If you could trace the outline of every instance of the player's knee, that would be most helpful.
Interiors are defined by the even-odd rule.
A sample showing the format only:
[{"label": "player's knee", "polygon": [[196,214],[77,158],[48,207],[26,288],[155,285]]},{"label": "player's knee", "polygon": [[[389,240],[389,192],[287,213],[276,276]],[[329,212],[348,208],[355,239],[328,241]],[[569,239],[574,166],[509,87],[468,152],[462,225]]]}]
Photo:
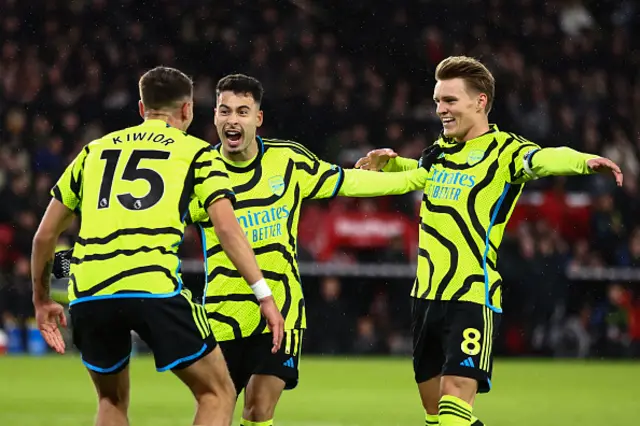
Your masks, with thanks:
[{"label": "player's knee", "polygon": [[102,405],[107,405],[112,406],[124,411],[128,410],[129,404],[129,394],[128,390],[119,390],[121,391],[107,392],[99,392],[99,403]]},{"label": "player's knee", "polygon": [[475,399],[475,395],[477,391],[478,384],[476,380],[471,378],[458,376],[443,376],[441,382],[441,395],[451,395],[462,399],[470,403]]},{"label": "player's knee", "polygon": [[230,378],[226,377],[224,379],[212,381],[209,386],[195,388],[194,393],[195,397],[199,404],[206,404],[210,403],[219,404],[235,404],[236,398],[236,390]]},{"label": "player's knee", "polygon": [[267,401],[265,400],[255,400],[251,401],[246,401],[245,406],[243,412],[243,418],[250,421],[256,422],[260,422],[269,420],[273,418],[275,410],[275,406]]}]

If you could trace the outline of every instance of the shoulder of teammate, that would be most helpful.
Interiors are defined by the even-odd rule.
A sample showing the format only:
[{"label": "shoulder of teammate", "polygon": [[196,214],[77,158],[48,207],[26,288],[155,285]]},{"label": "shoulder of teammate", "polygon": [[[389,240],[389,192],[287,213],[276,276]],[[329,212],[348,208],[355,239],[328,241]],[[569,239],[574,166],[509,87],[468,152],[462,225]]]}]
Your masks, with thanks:
[{"label": "shoulder of teammate", "polygon": [[[197,199],[205,210],[214,202],[222,198],[227,198],[235,203],[235,194],[225,166],[224,161],[220,158],[220,154],[208,143],[201,141],[205,144],[194,156],[192,169],[194,174],[194,194]],[[193,199],[189,207],[191,212],[194,200]]]},{"label": "shoulder of teammate", "polygon": [[530,171],[530,162],[532,157],[541,147],[537,144],[517,134],[511,132],[499,131],[496,136],[498,143],[498,148],[499,158],[498,158],[504,171],[505,180],[510,183],[520,184],[531,180],[533,176]]},{"label": "shoulder of teammate", "polygon": [[76,156],[72,162],[68,165],[53,187],[50,192],[51,196],[61,202],[68,208],[79,214],[80,205],[82,197],[83,180],[85,163],[90,151],[100,143],[100,139],[91,142],[85,145]]},{"label": "shoulder of teammate", "polygon": [[287,156],[294,161],[294,171],[302,174],[298,180],[299,181],[303,198],[310,198],[314,199],[327,198],[331,198],[336,196],[344,180],[344,171],[340,166],[324,161],[303,145],[297,142],[288,140],[268,139],[262,139],[266,150],[285,150]]}]

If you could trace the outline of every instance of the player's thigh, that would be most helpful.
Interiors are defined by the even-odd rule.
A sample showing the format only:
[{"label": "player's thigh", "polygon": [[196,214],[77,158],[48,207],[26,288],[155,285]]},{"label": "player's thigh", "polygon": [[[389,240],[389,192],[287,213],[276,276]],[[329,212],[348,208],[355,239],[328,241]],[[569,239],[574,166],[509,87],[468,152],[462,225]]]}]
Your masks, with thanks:
[{"label": "player's thigh", "polygon": [[84,365],[90,370],[98,374],[116,374],[123,370],[128,364],[131,351],[131,318],[133,306],[124,299],[106,299],[79,303],[72,305],[70,309],[73,342],[79,351]]},{"label": "player's thigh", "polygon": [[247,385],[253,372],[254,366],[250,352],[253,350],[253,336],[246,338],[236,339],[218,342],[224,357],[227,367],[235,388],[236,393],[238,396]]},{"label": "player's thigh", "polygon": [[191,391],[197,397],[207,394],[213,394],[235,401],[236,395],[222,352],[218,346],[204,356],[184,368],[174,369],[172,371]]},{"label": "player's thigh", "polygon": [[134,329],[149,346],[154,355],[156,369],[160,372],[188,367],[214,350],[217,346],[206,317],[206,313],[203,306],[192,302],[190,292],[185,291],[172,297],[140,300],[138,321]]},{"label": "player's thigh", "polygon": [[493,343],[496,336],[501,316],[485,306],[467,302],[451,302],[446,317],[448,328],[445,345],[446,358],[443,376],[455,376],[477,380],[479,393],[488,392],[491,387],[491,378],[493,362]]},{"label": "player's thigh", "polygon": [[254,336],[256,339],[255,345],[251,350],[251,355],[254,361],[254,367],[252,370],[252,375],[270,376],[280,379],[283,383],[283,389],[289,390],[295,388],[299,381],[299,368],[304,334],[304,330],[301,329],[285,330],[282,344],[278,352],[272,353],[272,342],[273,338],[271,333]]},{"label": "player's thigh", "polygon": [[99,398],[108,400],[111,404],[121,406],[128,408],[130,396],[130,382],[129,367],[127,364],[125,367],[116,373],[110,374],[102,374],[89,369],[90,376],[94,384]]},{"label": "player's thigh", "polygon": [[442,371],[445,360],[445,354],[443,350],[444,337],[443,320],[445,311],[445,307],[442,301],[437,301],[414,298],[412,298],[412,326],[411,326],[413,337],[413,358],[414,376],[416,383],[420,384],[440,375]]}]

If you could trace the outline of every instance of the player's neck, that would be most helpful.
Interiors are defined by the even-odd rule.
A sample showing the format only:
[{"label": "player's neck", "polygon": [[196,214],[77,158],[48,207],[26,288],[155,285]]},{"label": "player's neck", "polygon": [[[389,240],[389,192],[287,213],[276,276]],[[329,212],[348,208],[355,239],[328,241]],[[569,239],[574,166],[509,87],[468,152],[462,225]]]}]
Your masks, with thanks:
[{"label": "player's neck", "polygon": [[470,128],[468,132],[461,138],[455,138],[455,141],[459,143],[463,143],[476,138],[488,132],[490,128],[488,121],[479,123]]},{"label": "player's neck", "polygon": [[245,162],[252,160],[257,156],[258,152],[258,145],[255,136],[252,141],[245,150],[235,153],[230,153],[223,149],[223,154],[227,159],[231,161],[240,163]]},{"label": "player's neck", "polygon": [[167,114],[158,112],[151,112],[153,113],[148,113],[144,116],[145,121],[150,120],[160,120],[165,122],[172,127],[182,130],[182,123],[178,120],[174,118],[171,114]]}]

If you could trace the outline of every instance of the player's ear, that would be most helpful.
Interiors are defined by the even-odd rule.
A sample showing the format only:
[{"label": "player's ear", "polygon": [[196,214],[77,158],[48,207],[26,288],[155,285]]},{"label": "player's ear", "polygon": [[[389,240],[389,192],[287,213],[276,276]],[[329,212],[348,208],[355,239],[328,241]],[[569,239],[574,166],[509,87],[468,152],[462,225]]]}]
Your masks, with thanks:
[{"label": "player's ear", "polygon": [[256,127],[261,127],[261,126],[263,122],[263,111],[261,110],[259,110],[257,114],[257,120]]},{"label": "player's ear", "polygon": [[481,92],[478,96],[477,101],[477,112],[484,112],[486,109],[488,99],[486,94],[482,93]]},{"label": "player's ear", "polygon": [[145,113],[144,105],[143,104],[141,100],[140,99],[138,104],[139,108],[139,112],[140,116],[144,119]]},{"label": "player's ear", "polygon": [[190,121],[193,117],[193,103],[191,102],[185,102],[182,106],[181,110],[182,116],[183,121]]}]

